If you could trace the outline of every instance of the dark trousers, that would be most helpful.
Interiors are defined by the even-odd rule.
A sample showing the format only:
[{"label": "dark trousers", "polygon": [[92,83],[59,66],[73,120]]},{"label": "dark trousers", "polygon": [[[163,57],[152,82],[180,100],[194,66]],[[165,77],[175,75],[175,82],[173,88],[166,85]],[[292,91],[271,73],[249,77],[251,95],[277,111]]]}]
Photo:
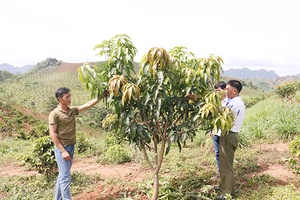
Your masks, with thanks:
[{"label": "dark trousers", "polygon": [[227,134],[222,134],[220,137],[220,189],[223,195],[228,194],[229,194],[233,195],[235,191],[234,189],[235,187],[235,183],[234,172],[233,168],[234,154],[238,146],[239,138],[239,137],[238,133],[234,133],[230,132]]},{"label": "dark trousers", "polygon": [[216,162],[218,173],[220,173],[220,169],[219,154],[219,136],[217,135],[213,135],[212,137],[213,141],[214,149],[216,160]]}]

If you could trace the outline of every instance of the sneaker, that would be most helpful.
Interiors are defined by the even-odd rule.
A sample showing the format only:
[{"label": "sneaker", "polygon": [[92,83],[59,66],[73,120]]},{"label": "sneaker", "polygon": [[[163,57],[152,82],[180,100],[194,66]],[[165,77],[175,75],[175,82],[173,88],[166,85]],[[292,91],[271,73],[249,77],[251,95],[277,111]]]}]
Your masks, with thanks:
[{"label": "sneaker", "polygon": [[219,186],[215,186],[212,188],[216,191],[219,191],[220,189],[220,187]]},{"label": "sneaker", "polygon": [[216,197],[218,198],[216,199],[221,200],[225,200],[225,197],[222,195],[220,195]]}]

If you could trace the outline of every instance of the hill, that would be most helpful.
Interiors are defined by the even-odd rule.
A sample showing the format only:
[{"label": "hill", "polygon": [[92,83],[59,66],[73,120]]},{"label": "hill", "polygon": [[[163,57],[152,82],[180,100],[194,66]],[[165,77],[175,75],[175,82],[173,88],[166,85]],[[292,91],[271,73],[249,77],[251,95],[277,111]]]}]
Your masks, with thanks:
[{"label": "hill", "polygon": [[21,74],[25,73],[33,67],[33,65],[26,65],[22,67],[18,68],[20,67],[15,67],[12,65],[5,63],[1,64],[0,65],[0,71],[7,71],[13,74]]},{"label": "hill", "polygon": [[280,77],[280,76],[276,74],[273,70],[268,71],[264,69],[256,70],[250,70],[249,68],[235,69],[234,70],[233,68],[226,71],[224,71],[223,76],[227,76],[238,77],[241,79],[275,79]]},{"label": "hill", "polygon": [[[57,63],[57,60],[53,59],[48,59],[43,62],[41,62],[29,72],[1,84],[0,92],[0,100],[5,101],[9,100],[11,102],[27,109],[31,109],[41,113],[48,113],[52,106],[56,103],[56,99],[54,97],[54,93],[57,88],[62,86],[70,88],[72,91],[72,105],[79,105],[91,99],[90,92],[84,90],[81,83],[78,79],[77,70],[83,63],[71,63],[60,61],[58,66],[52,66],[48,63]],[[256,88],[251,82],[243,82],[244,87],[241,94],[245,99],[252,98],[260,98],[267,93],[260,88]],[[99,64],[101,62],[92,62],[91,65]],[[138,70],[138,63],[135,63],[136,70]],[[228,79],[226,76],[224,80]]]}]

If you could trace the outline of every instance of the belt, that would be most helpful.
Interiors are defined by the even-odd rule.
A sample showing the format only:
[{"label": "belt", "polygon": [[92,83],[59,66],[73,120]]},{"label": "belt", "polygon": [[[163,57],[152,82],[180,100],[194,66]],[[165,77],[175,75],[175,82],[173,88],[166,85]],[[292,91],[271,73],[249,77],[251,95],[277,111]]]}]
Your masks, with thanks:
[{"label": "belt", "polygon": [[238,134],[238,132],[229,131],[229,133]]}]

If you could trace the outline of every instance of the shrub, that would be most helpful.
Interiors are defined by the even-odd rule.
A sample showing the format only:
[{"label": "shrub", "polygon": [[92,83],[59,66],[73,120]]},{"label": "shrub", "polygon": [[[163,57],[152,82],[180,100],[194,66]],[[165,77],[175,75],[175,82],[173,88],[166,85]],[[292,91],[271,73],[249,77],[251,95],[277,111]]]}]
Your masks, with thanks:
[{"label": "shrub", "polygon": [[131,160],[131,159],[128,153],[125,148],[121,145],[119,144],[115,144],[115,145],[108,147],[108,149],[101,155],[100,156],[98,161],[102,162],[103,163],[117,164],[121,164],[126,162],[130,162]]},{"label": "shrub", "polygon": [[122,144],[122,140],[119,139],[116,134],[108,133],[104,138],[105,144],[103,153],[100,155],[98,161],[102,163],[120,164],[122,163],[129,162],[132,160],[131,159],[126,149],[125,148]]},{"label": "shrub", "polygon": [[47,136],[45,136],[38,139],[34,142],[34,146],[31,154],[23,157],[24,161],[29,164],[40,173],[44,175],[49,179],[57,172],[57,166],[56,161],[54,155],[54,148],[52,140]]},{"label": "shrub", "polygon": [[87,134],[84,132],[80,131],[76,133],[77,142],[76,145],[76,150],[79,154],[82,153],[83,153],[92,148],[92,144],[90,142],[87,137]]},{"label": "shrub", "polygon": [[287,82],[282,84],[278,86],[277,87],[275,91],[275,93],[282,97],[283,98],[288,99],[286,100],[291,100],[295,97],[296,93],[296,92],[300,90],[300,82],[298,81],[294,81],[296,82]]},{"label": "shrub", "polygon": [[300,174],[300,134],[296,136],[291,142],[289,147],[291,152],[293,156],[290,160],[290,162],[289,163],[292,168],[296,173],[296,174]]},{"label": "shrub", "polygon": [[40,123],[38,124],[33,127],[32,128],[30,131],[29,135],[33,137],[38,138],[46,136],[49,134],[49,129],[47,124],[45,123]]}]

